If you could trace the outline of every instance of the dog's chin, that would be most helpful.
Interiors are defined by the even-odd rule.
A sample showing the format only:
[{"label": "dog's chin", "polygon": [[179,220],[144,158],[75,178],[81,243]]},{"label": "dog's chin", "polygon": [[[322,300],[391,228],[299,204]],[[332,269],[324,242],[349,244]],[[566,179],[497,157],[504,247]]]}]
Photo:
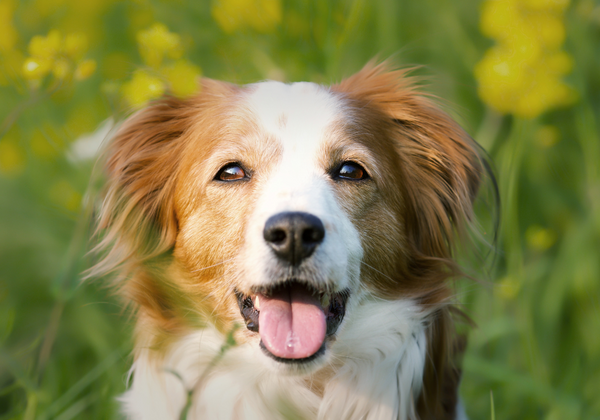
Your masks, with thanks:
[{"label": "dog's chin", "polygon": [[256,346],[261,358],[271,369],[280,373],[303,374],[317,370],[327,364],[330,345],[335,341],[336,334],[345,317],[346,307],[350,294],[348,289],[333,292],[325,288],[319,288],[310,283],[293,279],[289,279],[270,286],[253,287],[249,293],[235,292],[240,312],[247,329],[256,335],[251,345]]}]

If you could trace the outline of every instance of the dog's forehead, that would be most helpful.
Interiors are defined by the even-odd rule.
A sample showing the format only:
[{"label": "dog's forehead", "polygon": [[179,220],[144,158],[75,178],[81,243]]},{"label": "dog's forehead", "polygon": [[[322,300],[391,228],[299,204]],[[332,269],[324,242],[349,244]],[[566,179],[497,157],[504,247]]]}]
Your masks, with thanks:
[{"label": "dog's forehead", "polygon": [[324,87],[313,83],[305,82],[286,84],[279,82],[270,81],[252,85],[252,90],[248,97],[248,103],[260,127],[278,140],[287,151],[312,150],[320,144],[324,137],[342,117],[342,104],[341,100]]}]

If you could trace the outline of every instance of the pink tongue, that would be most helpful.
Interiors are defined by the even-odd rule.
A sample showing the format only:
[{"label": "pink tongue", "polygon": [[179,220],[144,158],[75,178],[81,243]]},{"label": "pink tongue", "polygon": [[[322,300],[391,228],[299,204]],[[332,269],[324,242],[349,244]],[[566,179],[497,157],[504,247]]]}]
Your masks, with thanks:
[{"label": "pink tongue", "polygon": [[286,287],[267,298],[263,295],[260,295],[259,333],[263,343],[270,352],[277,357],[289,359],[297,359],[309,357],[318,351],[322,345],[326,335],[326,322],[325,315],[318,299],[314,296],[303,286],[295,284],[290,287]]}]

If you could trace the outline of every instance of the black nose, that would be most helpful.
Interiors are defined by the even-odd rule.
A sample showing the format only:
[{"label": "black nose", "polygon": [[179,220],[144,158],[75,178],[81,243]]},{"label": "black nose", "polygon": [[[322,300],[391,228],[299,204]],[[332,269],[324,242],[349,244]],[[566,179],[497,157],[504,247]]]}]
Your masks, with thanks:
[{"label": "black nose", "polygon": [[292,265],[297,265],[310,256],[318,245],[322,242],[325,235],[325,230],[323,224],[319,218],[311,214],[300,212],[283,212],[270,217],[267,221],[263,233],[264,239],[271,247],[279,258],[290,263]]}]

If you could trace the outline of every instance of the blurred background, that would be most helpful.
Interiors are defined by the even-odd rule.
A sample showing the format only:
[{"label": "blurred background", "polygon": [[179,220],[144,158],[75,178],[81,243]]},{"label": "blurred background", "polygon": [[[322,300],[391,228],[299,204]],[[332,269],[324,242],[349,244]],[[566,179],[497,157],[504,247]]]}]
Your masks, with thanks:
[{"label": "blurred background", "polygon": [[[501,223],[496,247],[487,261],[464,256],[465,269],[479,280],[459,281],[457,296],[478,326],[470,328],[461,393],[471,419],[600,419],[600,133],[600,4],[593,0],[490,0],[484,1],[306,0],[0,0],[0,419],[119,419],[116,396],[124,390],[131,359],[131,323],[118,300],[98,281],[81,282],[83,272],[93,262],[89,256],[91,223],[88,209],[103,180],[92,175],[98,147],[115,123],[148,101],[168,92],[181,96],[193,94],[198,75],[244,84],[265,79],[333,83],[359,70],[371,57],[390,58],[401,67],[421,66],[414,72],[423,78],[424,90],[443,98],[442,104],[489,153],[497,174],[501,198]],[[492,241],[490,200],[482,200],[478,210],[484,239]]]}]

